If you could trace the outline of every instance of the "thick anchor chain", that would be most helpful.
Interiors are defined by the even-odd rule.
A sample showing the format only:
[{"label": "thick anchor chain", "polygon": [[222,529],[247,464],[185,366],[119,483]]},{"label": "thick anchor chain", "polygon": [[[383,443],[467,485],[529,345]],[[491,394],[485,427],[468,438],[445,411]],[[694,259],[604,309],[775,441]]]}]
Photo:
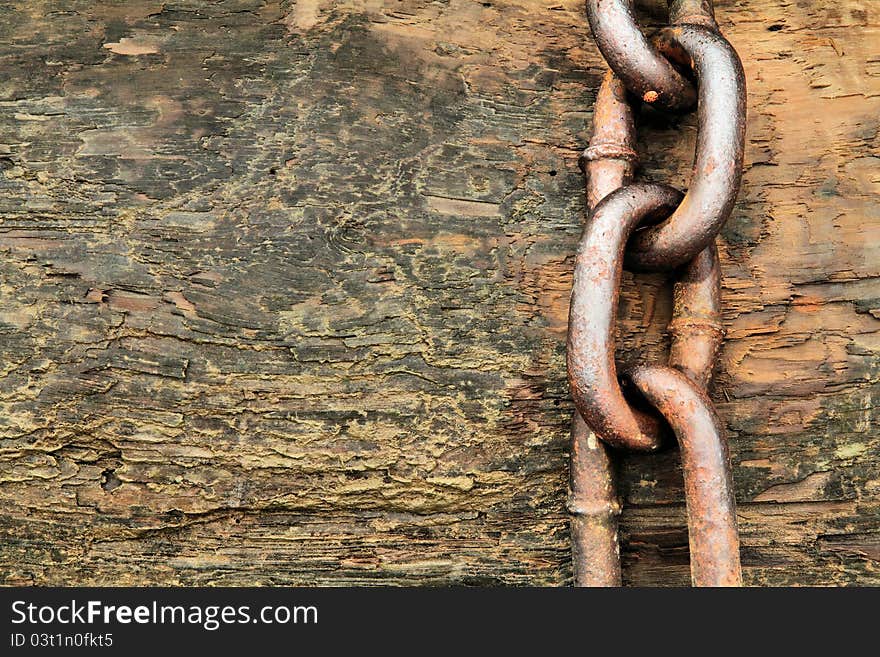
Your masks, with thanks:
[{"label": "thick anchor chain", "polygon": [[[587,0],[587,14],[596,40],[610,67],[599,90],[594,110],[594,133],[580,161],[587,179],[588,218],[577,253],[569,317],[567,353],[569,380],[576,409],[572,425],[570,510],[573,514],[572,527],[575,585],[610,586],[621,584],[617,522],[620,510],[613,473],[613,448],[652,452],[664,446],[664,434],[672,430],[680,448],[688,518],[692,581],[695,586],[739,586],[742,581],[734,499],[727,446],[720,421],[706,392],[723,335],[720,314],[720,266],[714,239],[733,209],[741,179],[745,130],[745,83],[741,64],[735,51],[719,32],[709,0],[670,0],[670,26],[648,41],[640,31],[628,0]],[[638,366],[621,377],[655,410],[643,410],[623,394],[614,360],[614,335],[619,292],[623,267],[638,271],[676,271],[669,365]],[[632,99],[676,112],[698,107],[698,136],[691,184],[686,194],[665,185],[632,182],[637,162]]]}]

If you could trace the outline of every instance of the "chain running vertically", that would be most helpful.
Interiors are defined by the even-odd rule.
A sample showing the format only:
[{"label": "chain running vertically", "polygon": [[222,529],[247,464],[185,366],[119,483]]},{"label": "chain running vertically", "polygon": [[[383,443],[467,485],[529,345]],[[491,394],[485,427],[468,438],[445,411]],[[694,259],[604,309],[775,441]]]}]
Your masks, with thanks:
[{"label": "chain running vertically", "polygon": [[[732,210],[741,180],[745,127],[745,84],[741,63],[734,49],[719,32],[710,0],[669,0],[670,25],[648,41],[634,20],[631,0],[587,0],[587,13],[596,42],[610,66],[596,98],[593,136],[580,161],[587,179],[588,220],[577,253],[570,309],[567,354],[569,378],[576,409],[572,425],[571,492],[572,531],[575,585],[611,586],[621,584],[617,522],[620,513],[610,448],[655,451],[661,447],[665,427],[671,427],[680,447],[688,518],[692,581],[695,586],[741,586],[739,547],[728,452],[719,420],[706,391],[723,334],[720,318],[720,270],[714,239]],[[620,386],[614,359],[615,320],[623,266],[639,271],[676,271],[669,365],[640,366],[622,375],[656,411],[647,413],[629,403]],[[691,183],[686,195],[669,186],[632,182],[637,163],[632,99],[669,111],[698,110],[698,136]]]}]

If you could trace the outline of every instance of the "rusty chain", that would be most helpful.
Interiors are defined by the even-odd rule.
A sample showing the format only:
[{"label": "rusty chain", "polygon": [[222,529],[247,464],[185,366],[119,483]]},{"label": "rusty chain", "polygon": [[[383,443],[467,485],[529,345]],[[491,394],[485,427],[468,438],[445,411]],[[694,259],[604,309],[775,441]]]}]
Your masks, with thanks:
[{"label": "rusty chain", "polygon": [[[587,14],[597,45],[610,66],[598,93],[594,111],[594,133],[580,161],[586,177],[589,217],[577,252],[569,318],[567,353],[569,380],[576,407],[572,426],[571,507],[575,585],[610,586],[621,584],[617,522],[619,511],[611,448],[654,452],[662,446],[669,426],[680,448],[687,509],[692,581],[695,586],[741,586],[739,545],[728,453],[720,422],[706,391],[723,335],[720,313],[720,267],[714,239],[731,213],[741,181],[745,128],[745,80],[738,54],[719,32],[710,0],[669,0],[670,25],[647,40],[634,19],[631,0],[586,0]],[[629,395],[621,389],[614,360],[615,321],[623,267],[638,271],[676,271],[668,366],[640,366],[622,374]],[[633,182],[637,160],[632,102],[640,101],[666,111],[698,110],[698,134],[691,182],[686,195],[667,185]]]}]

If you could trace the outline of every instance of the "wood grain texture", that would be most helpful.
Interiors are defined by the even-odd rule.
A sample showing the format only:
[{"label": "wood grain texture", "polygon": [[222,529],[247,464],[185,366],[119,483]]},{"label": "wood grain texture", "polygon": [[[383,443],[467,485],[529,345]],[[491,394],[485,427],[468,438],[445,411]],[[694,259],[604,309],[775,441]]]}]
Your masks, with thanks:
[{"label": "wood grain texture", "polygon": [[[0,426],[0,582],[7,584],[569,584],[571,575],[566,497],[569,402],[564,354],[568,293],[584,208],[583,181],[575,160],[588,140],[592,103],[605,67],[589,36],[581,1],[498,0],[118,2],[36,1],[3,4],[0,29]],[[880,5],[873,1],[726,0],[716,3],[719,25],[743,57],[749,88],[747,168],[739,203],[721,239],[726,340],[713,394],[730,439],[747,585],[880,584],[880,442],[873,419],[880,392],[880,142]],[[626,457],[622,463],[624,581],[644,585],[688,583],[687,542],[677,453]],[[671,295],[662,277],[627,277],[622,298],[619,357],[625,364],[664,358]],[[639,135],[644,179],[687,186],[696,120],[643,113]]]}]

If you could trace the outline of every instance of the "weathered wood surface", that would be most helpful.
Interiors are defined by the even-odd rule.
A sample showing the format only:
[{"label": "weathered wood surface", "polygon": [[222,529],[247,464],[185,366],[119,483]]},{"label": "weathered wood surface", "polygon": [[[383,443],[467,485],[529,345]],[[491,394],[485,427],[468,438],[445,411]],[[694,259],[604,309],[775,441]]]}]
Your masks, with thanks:
[{"label": "weathered wood surface", "polygon": [[[588,34],[580,0],[208,2],[61,2],[4,3],[0,25],[0,497],[0,581],[7,584],[567,584],[571,576],[566,510],[568,399],[564,353],[568,291],[585,199],[576,160],[588,137],[592,103],[604,66]],[[741,199],[722,239],[726,340],[713,394],[731,441],[747,584],[880,584],[880,442],[874,424],[880,343],[880,147],[880,2],[726,0],[717,3],[719,22],[744,59],[749,85],[747,168]],[[626,457],[622,468],[624,577],[628,584],[687,584],[687,545],[677,455]],[[670,303],[662,278],[628,278],[622,306],[620,359],[662,358]],[[645,115],[639,132],[646,178],[685,186],[694,142],[694,116],[674,120]]]}]

